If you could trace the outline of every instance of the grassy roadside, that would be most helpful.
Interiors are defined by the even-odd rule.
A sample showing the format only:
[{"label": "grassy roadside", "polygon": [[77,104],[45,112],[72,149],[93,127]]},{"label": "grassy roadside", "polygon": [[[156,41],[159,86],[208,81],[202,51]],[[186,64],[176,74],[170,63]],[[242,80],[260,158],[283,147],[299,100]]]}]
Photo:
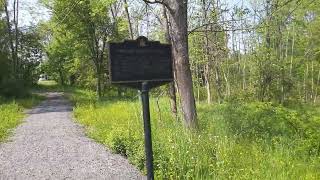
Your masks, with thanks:
[{"label": "grassy roadside", "polygon": [[10,130],[18,125],[25,116],[23,112],[25,109],[29,109],[38,104],[44,99],[44,97],[37,95],[33,94],[29,96],[28,97],[16,99],[12,99],[4,98],[0,96],[0,142],[4,141],[6,137],[10,134]]},{"label": "grassy roadside", "polygon": [[[151,98],[151,108],[155,171],[156,169],[156,179],[320,179],[320,112],[317,112],[318,107],[311,107],[307,109],[290,109],[270,103],[253,102],[249,103],[235,102],[218,105],[210,105],[199,104],[198,109],[200,128],[197,132],[186,131],[181,125],[180,121],[171,116],[168,98],[162,98],[157,102],[155,98]],[[137,98],[119,99],[112,97],[100,102],[95,101],[95,96],[94,92],[74,89],[71,98],[75,105],[74,114],[78,122],[86,126],[88,135],[97,141],[104,144],[113,151],[127,157],[132,163],[145,172],[144,161],[143,128],[142,129],[141,105]]]}]

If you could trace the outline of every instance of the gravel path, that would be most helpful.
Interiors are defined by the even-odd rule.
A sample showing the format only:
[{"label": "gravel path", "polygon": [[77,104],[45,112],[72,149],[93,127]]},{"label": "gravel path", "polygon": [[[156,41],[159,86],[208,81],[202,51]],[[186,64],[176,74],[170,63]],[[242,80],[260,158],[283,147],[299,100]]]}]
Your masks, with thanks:
[{"label": "gravel path", "polygon": [[47,93],[48,99],[39,106],[28,112],[29,116],[25,120],[15,131],[13,136],[5,143],[0,145],[0,180],[5,179],[9,179],[26,180],[30,179],[34,180],[41,179],[134,179],[144,179],[137,169],[130,165],[126,159],[118,155],[113,154],[103,146],[86,137],[82,127],[73,122],[72,117],[72,108],[68,101],[64,99],[61,93]]}]

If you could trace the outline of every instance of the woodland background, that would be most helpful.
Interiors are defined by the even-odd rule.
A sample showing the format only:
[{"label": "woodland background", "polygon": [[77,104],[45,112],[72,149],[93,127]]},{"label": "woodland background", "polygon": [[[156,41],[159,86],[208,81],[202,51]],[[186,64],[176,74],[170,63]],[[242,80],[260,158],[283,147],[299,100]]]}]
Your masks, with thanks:
[{"label": "woodland background", "polygon": [[152,90],[152,118],[156,173],[158,179],[192,179],[233,178],[246,179],[250,178],[269,179],[316,179],[320,177],[320,113],[319,109],[320,75],[320,3],[316,0],[243,0],[227,2],[219,0],[160,1],[126,0],[42,0],[41,3],[50,11],[50,20],[41,22],[34,26],[19,26],[19,0],[0,0],[0,81],[0,90],[3,114],[6,108],[13,109],[12,100],[30,96],[31,91],[44,89],[37,84],[40,74],[47,74],[52,81],[43,83],[46,90],[65,91],[75,105],[74,113],[79,122],[85,125],[91,137],[111,148],[115,152],[128,157],[130,161],[144,172],[143,135],[139,99],[136,91],[111,85],[109,81],[107,42],[121,42],[125,39],[134,39],[143,34],[150,39],[173,44],[175,63],[175,83]]}]

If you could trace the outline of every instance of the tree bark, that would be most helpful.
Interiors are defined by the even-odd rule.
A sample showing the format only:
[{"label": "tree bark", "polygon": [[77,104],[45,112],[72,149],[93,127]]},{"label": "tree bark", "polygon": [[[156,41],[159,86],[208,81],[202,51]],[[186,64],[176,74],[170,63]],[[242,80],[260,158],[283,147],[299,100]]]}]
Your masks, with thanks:
[{"label": "tree bark", "polygon": [[104,66],[103,62],[104,58],[104,54],[106,46],[107,35],[105,33],[104,36],[102,39],[102,46],[101,50],[97,47],[97,65],[97,90],[98,100],[100,100],[102,96],[102,90],[103,92],[102,85],[102,77]]},{"label": "tree bark", "polygon": [[182,111],[184,118],[184,123],[185,127],[190,128],[195,128],[198,126],[197,121],[196,105],[194,96],[192,78],[189,60],[188,47],[188,25],[187,18],[188,0],[173,0],[153,1],[143,0],[144,2],[149,3],[159,3],[167,7],[170,17],[170,24],[172,41],[173,55],[175,63],[175,70],[178,89],[181,99],[181,103]]},{"label": "tree bark", "polygon": [[[177,117],[177,107],[176,96],[175,79],[175,73],[174,76],[174,80],[169,85],[169,94],[171,106],[171,110],[175,117]],[[165,22],[165,38],[167,43],[171,44],[170,30],[169,23],[167,15],[167,12],[165,6],[163,6],[163,15]],[[175,68],[175,64],[173,60],[173,71]]]},{"label": "tree bark", "polygon": [[271,10],[272,12],[271,6],[272,8],[271,0],[267,0],[266,3],[266,33],[265,37],[266,45],[265,44],[266,49],[266,53],[265,58],[263,62],[261,62],[261,68],[260,77],[261,75],[260,82],[260,86],[259,99],[262,101],[266,100],[265,99],[265,97],[272,82],[272,74],[270,74],[264,70],[268,70],[270,68],[271,60],[271,35],[270,31],[271,29],[270,25],[272,17],[271,18],[272,15]]},{"label": "tree bark", "polygon": [[184,117],[184,123],[186,127],[191,128],[197,128],[197,117],[195,100],[193,91],[193,87],[192,78],[189,61],[188,46],[188,35],[187,12],[187,0],[173,0],[166,2],[170,9],[169,9],[171,29],[173,50],[173,52],[176,68],[175,66],[177,83],[179,91],[181,98],[181,102],[182,110]]},{"label": "tree bark", "polygon": [[127,0],[123,0],[124,2],[124,6],[128,22],[129,30],[129,34],[131,39],[133,40],[134,38],[132,25],[129,11],[128,9],[128,5]]},{"label": "tree bark", "polygon": [[58,71],[59,73],[60,79],[60,83],[62,86],[65,85],[63,74],[62,70],[61,69],[60,67]]},{"label": "tree bark", "polygon": [[[246,77],[246,61],[244,58],[243,62],[242,75],[242,87],[243,91],[245,91],[247,86]],[[243,45],[244,51],[244,55],[246,58],[247,52],[247,48],[246,41],[244,37],[244,33],[242,31],[241,36],[241,40]],[[243,28],[243,27],[241,24],[241,28]],[[241,22],[243,21],[239,21]],[[240,23],[242,24],[244,23]]]},{"label": "tree bark", "polygon": [[310,99],[311,101],[314,97],[314,63],[312,59],[311,62],[312,60],[311,65],[311,95]]},{"label": "tree bark", "polygon": [[97,72],[97,88],[96,86],[97,96],[98,100],[100,100],[102,96],[102,92],[101,79],[101,73],[99,72]]},{"label": "tree bark", "polygon": [[19,12],[19,0],[16,0],[15,3],[14,13],[15,15],[14,14],[15,19],[14,17],[15,33],[15,62],[16,70],[15,74],[18,75],[17,72],[18,74],[20,70],[19,69],[19,61],[18,54],[19,38],[18,40],[19,33],[18,28],[18,24],[19,16],[18,18]]},{"label": "tree bark", "polygon": [[304,99],[306,103],[308,100],[308,96],[307,87],[306,83],[307,85],[307,80],[309,72],[309,66],[307,61],[305,72],[304,75],[303,89],[304,93]]},{"label": "tree bark", "polygon": [[4,0],[4,6],[6,17],[7,29],[9,37],[10,42],[10,46],[12,61],[12,70],[13,75],[15,75],[16,69],[16,63],[14,62],[16,62],[15,58],[16,60],[15,53],[15,49],[13,41],[14,41],[13,38],[12,31],[11,27],[9,14],[7,0]]},{"label": "tree bark", "polygon": [[210,60],[209,55],[210,57],[209,48],[209,43],[208,30],[207,13],[206,0],[203,0],[202,3],[203,19],[203,24],[207,24],[205,26],[204,46],[205,52],[205,57],[206,61],[204,69],[205,82],[207,93],[207,103],[210,104],[211,104],[211,91],[210,84],[211,86],[210,79]]},{"label": "tree bark", "polygon": [[318,88],[320,81],[320,71],[319,69],[318,73],[316,86],[314,100],[313,102],[316,103],[318,94]]},{"label": "tree bark", "polygon": [[291,52],[290,67],[290,71],[289,69],[290,77],[292,75],[293,63],[294,52],[295,38],[295,30],[293,25],[293,31],[292,29],[293,33],[292,40]]}]

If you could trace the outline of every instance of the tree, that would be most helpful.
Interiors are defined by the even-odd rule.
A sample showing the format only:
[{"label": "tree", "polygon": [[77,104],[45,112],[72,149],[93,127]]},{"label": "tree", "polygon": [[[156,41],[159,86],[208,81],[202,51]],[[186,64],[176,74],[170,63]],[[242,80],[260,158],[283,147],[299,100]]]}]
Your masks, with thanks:
[{"label": "tree", "polygon": [[[177,117],[177,104],[176,89],[175,84],[176,82],[175,77],[175,73],[174,74],[174,80],[169,85],[169,94],[171,102],[171,110],[173,114]],[[163,24],[165,25],[165,39],[166,43],[167,43],[171,44],[170,29],[169,22],[167,14],[167,11],[165,6],[163,6],[163,16],[164,20]],[[175,72],[175,62],[176,61],[173,61],[173,65],[172,65]]]},{"label": "tree", "polygon": [[[37,67],[42,59],[41,53],[42,51],[41,40],[36,32],[32,29],[26,28],[25,30],[21,30],[19,26],[19,0],[10,1],[4,0],[0,0],[0,13],[5,16],[0,17],[0,45],[1,67],[2,68],[0,78],[0,93],[9,96],[23,96],[27,94],[26,87],[30,86],[36,81],[37,77]],[[13,2],[12,7],[7,3]]]},{"label": "tree", "polygon": [[[111,38],[114,28],[109,17],[109,7],[114,2],[102,0],[96,1],[91,1],[87,0],[74,2],[70,0],[64,0],[62,1],[53,1],[54,6],[53,7],[54,15],[53,22],[54,26],[59,26],[63,28],[61,31],[71,33],[74,39],[74,44],[82,47],[81,49],[88,55],[89,59],[93,62],[95,70],[96,82],[96,88],[98,99],[100,99],[102,95],[102,87],[104,71],[106,68],[106,63],[105,59],[106,53],[106,46],[107,40]],[[66,15],[64,9],[69,9],[67,17]]]},{"label": "tree", "polygon": [[176,0],[168,1],[170,0],[156,1],[149,2],[151,1],[143,0],[147,3],[160,3],[166,7],[170,16],[170,25],[171,38],[173,53],[175,64],[175,71],[178,89],[179,95],[180,93],[182,111],[184,118],[184,123],[186,127],[191,128],[197,128],[197,116],[196,107],[193,89],[192,75],[191,74],[189,59],[188,42],[188,23],[187,18],[188,0]]}]

